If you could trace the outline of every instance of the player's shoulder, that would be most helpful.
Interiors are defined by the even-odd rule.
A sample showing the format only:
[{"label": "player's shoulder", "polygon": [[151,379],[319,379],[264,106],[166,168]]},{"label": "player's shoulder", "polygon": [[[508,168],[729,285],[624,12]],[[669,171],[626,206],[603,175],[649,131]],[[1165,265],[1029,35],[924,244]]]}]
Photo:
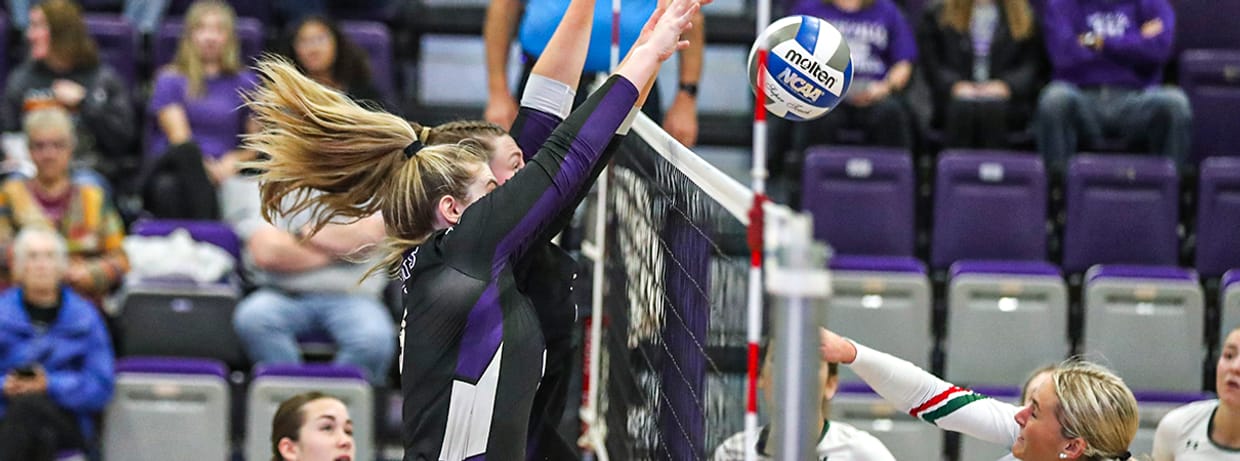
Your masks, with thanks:
[{"label": "player's shoulder", "polygon": [[1219,404],[1218,399],[1209,399],[1190,403],[1174,409],[1167,413],[1160,422],[1160,425],[1165,424],[1173,425],[1171,427],[1186,427],[1210,418]]},{"label": "player's shoulder", "polygon": [[830,447],[841,449],[852,454],[851,459],[870,461],[894,461],[894,457],[880,440],[868,432],[843,422],[832,421],[822,443]]}]

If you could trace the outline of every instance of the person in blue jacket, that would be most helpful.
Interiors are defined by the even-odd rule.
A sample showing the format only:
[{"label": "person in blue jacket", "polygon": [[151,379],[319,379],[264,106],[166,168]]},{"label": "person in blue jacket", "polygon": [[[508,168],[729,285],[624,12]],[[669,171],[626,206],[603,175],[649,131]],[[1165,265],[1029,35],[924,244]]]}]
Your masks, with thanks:
[{"label": "person in blue jacket", "polygon": [[14,241],[12,267],[17,286],[0,294],[0,410],[0,461],[33,461],[52,460],[57,451],[83,449],[94,435],[93,419],[111,401],[114,385],[114,354],[105,325],[96,308],[65,285],[64,276],[68,261],[66,244],[54,230],[35,227],[22,230]]}]

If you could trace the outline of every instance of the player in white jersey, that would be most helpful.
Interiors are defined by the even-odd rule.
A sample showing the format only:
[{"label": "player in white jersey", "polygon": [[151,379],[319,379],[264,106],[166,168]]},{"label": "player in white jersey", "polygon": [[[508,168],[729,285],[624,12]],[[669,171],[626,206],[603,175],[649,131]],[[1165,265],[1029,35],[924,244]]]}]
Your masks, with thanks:
[{"label": "player in white jersey", "polygon": [[[823,391],[818,418],[822,423],[820,440],[816,447],[816,459],[822,461],[895,461],[894,457],[878,439],[866,432],[841,422],[833,422],[829,420],[829,402],[838,389],[838,364],[824,362],[820,368],[819,383]],[[717,447],[712,458],[713,461],[743,461],[745,453],[745,432],[740,432],[730,437]],[[767,347],[766,357],[758,381],[758,388],[764,392],[764,402],[768,409],[774,407],[774,369],[772,348]],[[760,429],[759,436],[756,444],[757,460],[762,461],[770,461],[772,453],[767,447],[771,439],[772,425],[768,424]]]},{"label": "player in white jersey", "polygon": [[1129,460],[1128,449],[1138,428],[1136,399],[1121,379],[1103,367],[1086,361],[1067,361],[1057,369],[1048,383],[1040,386],[1033,393],[1030,405],[1022,407],[992,399],[946,382],[906,361],[852,342],[824,328],[822,352],[827,361],[849,364],[854,372],[883,397],[897,407],[913,416],[944,429],[960,432],[992,443],[1010,445],[1015,458],[1024,461],[1086,460],[1091,461]]},{"label": "player in white jersey", "polygon": [[1166,415],[1159,423],[1154,441],[1153,454],[1155,461],[1240,461],[1240,328],[1232,330],[1224,342],[1222,352],[1216,364],[1216,387],[1218,399],[1195,402],[1176,409]]}]

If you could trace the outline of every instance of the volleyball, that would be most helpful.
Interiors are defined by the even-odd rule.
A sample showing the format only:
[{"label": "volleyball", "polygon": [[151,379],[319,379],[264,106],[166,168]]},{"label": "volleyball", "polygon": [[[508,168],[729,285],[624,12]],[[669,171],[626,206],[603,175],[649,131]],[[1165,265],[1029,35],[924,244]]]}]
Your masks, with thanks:
[{"label": "volleyball", "polygon": [[[750,51],[748,65],[751,89],[756,93],[759,89],[759,76],[765,101],[764,107],[775,116],[795,121],[812,120],[825,115],[841,101],[848,90],[852,77],[852,63],[848,44],[838,30],[825,20],[810,16],[799,15],[782,18],[772,23],[759,35]],[[765,66],[759,63],[759,50],[768,50]]]}]

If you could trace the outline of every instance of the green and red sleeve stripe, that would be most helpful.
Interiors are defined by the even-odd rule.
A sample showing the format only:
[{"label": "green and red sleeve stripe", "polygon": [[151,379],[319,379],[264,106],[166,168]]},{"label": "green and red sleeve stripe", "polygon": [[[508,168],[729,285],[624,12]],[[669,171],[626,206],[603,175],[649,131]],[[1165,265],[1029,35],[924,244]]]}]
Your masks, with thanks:
[{"label": "green and red sleeve stripe", "polygon": [[939,419],[949,415],[972,402],[987,398],[968,389],[952,386],[909,411],[910,415],[932,424]]}]

